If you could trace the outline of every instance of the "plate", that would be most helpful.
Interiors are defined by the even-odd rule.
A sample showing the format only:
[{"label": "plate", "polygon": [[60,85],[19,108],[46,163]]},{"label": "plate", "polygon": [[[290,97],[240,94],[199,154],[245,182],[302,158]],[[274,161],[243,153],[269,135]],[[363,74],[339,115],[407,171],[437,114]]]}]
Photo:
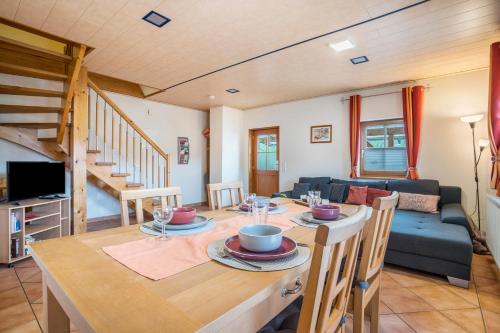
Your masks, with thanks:
[{"label": "plate", "polygon": [[[274,203],[269,203],[269,206],[268,211],[273,211],[277,209],[278,207],[278,205]],[[239,206],[239,210],[242,211],[248,212],[248,205],[243,203]]]},{"label": "plate", "polygon": [[[176,225],[169,224],[165,225],[165,230],[184,230],[202,227],[206,225],[207,224],[209,220],[205,217],[197,215],[194,220],[186,224],[182,224]],[[162,231],[162,224],[155,221],[153,221],[153,227],[155,230]]]},{"label": "plate", "polygon": [[238,235],[235,235],[225,240],[224,245],[227,251],[228,251],[233,255],[242,259],[257,261],[268,261],[285,258],[295,253],[297,249],[297,245],[295,241],[289,238],[284,236],[282,242],[281,246],[277,249],[273,251],[265,252],[253,252],[245,249],[241,247],[240,242]]},{"label": "plate", "polygon": [[343,219],[347,217],[347,215],[340,213],[338,217],[336,219],[332,220],[324,220],[316,219],[312,216],[312,212],[310,211],[306,212],[303,212],[301,215],[301,219],[307,222],[312,223],[319,224],[323,224],[332,222],[337,221]]}]

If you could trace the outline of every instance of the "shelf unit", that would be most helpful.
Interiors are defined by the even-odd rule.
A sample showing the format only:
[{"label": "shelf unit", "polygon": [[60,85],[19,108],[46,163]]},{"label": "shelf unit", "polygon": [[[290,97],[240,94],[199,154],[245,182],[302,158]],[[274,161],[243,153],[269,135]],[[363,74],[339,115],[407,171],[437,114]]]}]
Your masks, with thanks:
[{"label": "shelf unit", "polygon": [[[31,236],[37,241],[70,235],[72,228],[70,216],[70,198],[58,198],[54,199],[33,199],[20,201],[16,204],[9,203],[0,205],[0,263],[9,265],[17,261],[30,257],[31,255],[25,253],[24,242],[26,236]],[[15,257],[11,256],[11,246],[12,238],[17,238],[19,241],[19,256]],[[21,230],[17,231],[11,230],[11,214],[14,213],[21,223]]]}]

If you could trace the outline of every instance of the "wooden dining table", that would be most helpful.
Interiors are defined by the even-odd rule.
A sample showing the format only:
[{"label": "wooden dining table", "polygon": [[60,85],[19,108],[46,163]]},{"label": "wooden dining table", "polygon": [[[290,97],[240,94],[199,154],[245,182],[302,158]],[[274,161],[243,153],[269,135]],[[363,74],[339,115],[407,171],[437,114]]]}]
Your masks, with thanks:
[{"label": "wooden dining table", "polygon": [[[44,332],[69,332],[70,322],[81,332],[236,332],[240,333],[257,331],[298,297],[305,289],[310,261],[289,270],[266,272],[252,272],[228,267],[213,260],[157,281],[150,280],[124,266],[103,252],[102,248],[152,236],[142,233],[137,225],[121,227],[33,243],[31,247],[33,257],[42,272],[43,282]],[[298,242],[308,244],[313,249],[316,229],[298,226],[284,233]],[[224,210],[200,213],[218,222],[234,216],[239,213]],[[341,205],[341,212],[349,216],[357,210],[357,206]],[[300,289],[298,293],[283,295],[284,290]],[[296,205],[288,200],[280,199],[282,205]]]}]

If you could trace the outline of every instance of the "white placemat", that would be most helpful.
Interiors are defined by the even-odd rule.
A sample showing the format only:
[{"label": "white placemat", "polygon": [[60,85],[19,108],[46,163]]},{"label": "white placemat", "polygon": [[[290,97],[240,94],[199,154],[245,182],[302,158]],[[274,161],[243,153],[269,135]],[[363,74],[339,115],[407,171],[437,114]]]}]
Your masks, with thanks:
[{"label": "white placemat", "polygon": [[[270,211],[268,211],[268,215],[281,214],[287,212],[288,210],[285,206],[281,205],[274,210]],[[251,213],[244,211],[240,210],[239,207],[233,207],[226,210],[236,212],[243,214],[251,214]]]},{"label": "white placemat", "polygon": [[[179,236],[192,235],[207,231],[213,229],[215,226],[215,222],[212,220],[202,227],[184,230],[166,230],[165,234],[168,236]],[[162,235],[162,233],[153,229],[152,222],[145,222],[140,227],[141,232],[151,235],[160,236]]]},{"label": "white placemat", "polygon": [[[319,224],[320,226],[322,224],[314,223],[303,220],[302,215],[302,213],[301,213],[291,217],[290,220],[297,224],[305,227],[314,228],[318,228]],[[341,213],[341,214],[338,219],[330,222],[321,223],[323,224],[327,224],[334,223],[346,218],[348,216],[346,215]]]},{"label": "white placemat", "polygon": [[224,247],[224,240],[218,240],[208,245],[207,253],[209,257],[214,260],[231,267],[243,270],[259,272],[264,272],[284,270],[299,266],[305,263],[310,258],[310,251],[309,247],[301,246],[297,246],[297,252],[293,255],[287,258],[270,261],[256,261],[244,260],[261,267],[261,269],[254,268],[239,262],[230,258],[223,258],[218,255],[217,250]]}]

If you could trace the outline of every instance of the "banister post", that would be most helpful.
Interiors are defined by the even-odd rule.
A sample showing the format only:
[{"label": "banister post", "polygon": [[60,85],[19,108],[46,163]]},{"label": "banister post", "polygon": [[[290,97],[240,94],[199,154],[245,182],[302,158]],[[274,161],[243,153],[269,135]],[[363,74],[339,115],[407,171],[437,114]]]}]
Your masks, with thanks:
[{"label": "banister post", "polygon": [[87,175],[86,160],[87,152],[88,130],[88,91],[87,84],[88,76],[86,67],[82,67],[79,74],[74,93],[73,108],[73,118],[71,134],[71,162],[72,166],[71,179],[72,205],[72,212],[73,230],[74,234],[86,233],[87,221],[86,191]]}]

